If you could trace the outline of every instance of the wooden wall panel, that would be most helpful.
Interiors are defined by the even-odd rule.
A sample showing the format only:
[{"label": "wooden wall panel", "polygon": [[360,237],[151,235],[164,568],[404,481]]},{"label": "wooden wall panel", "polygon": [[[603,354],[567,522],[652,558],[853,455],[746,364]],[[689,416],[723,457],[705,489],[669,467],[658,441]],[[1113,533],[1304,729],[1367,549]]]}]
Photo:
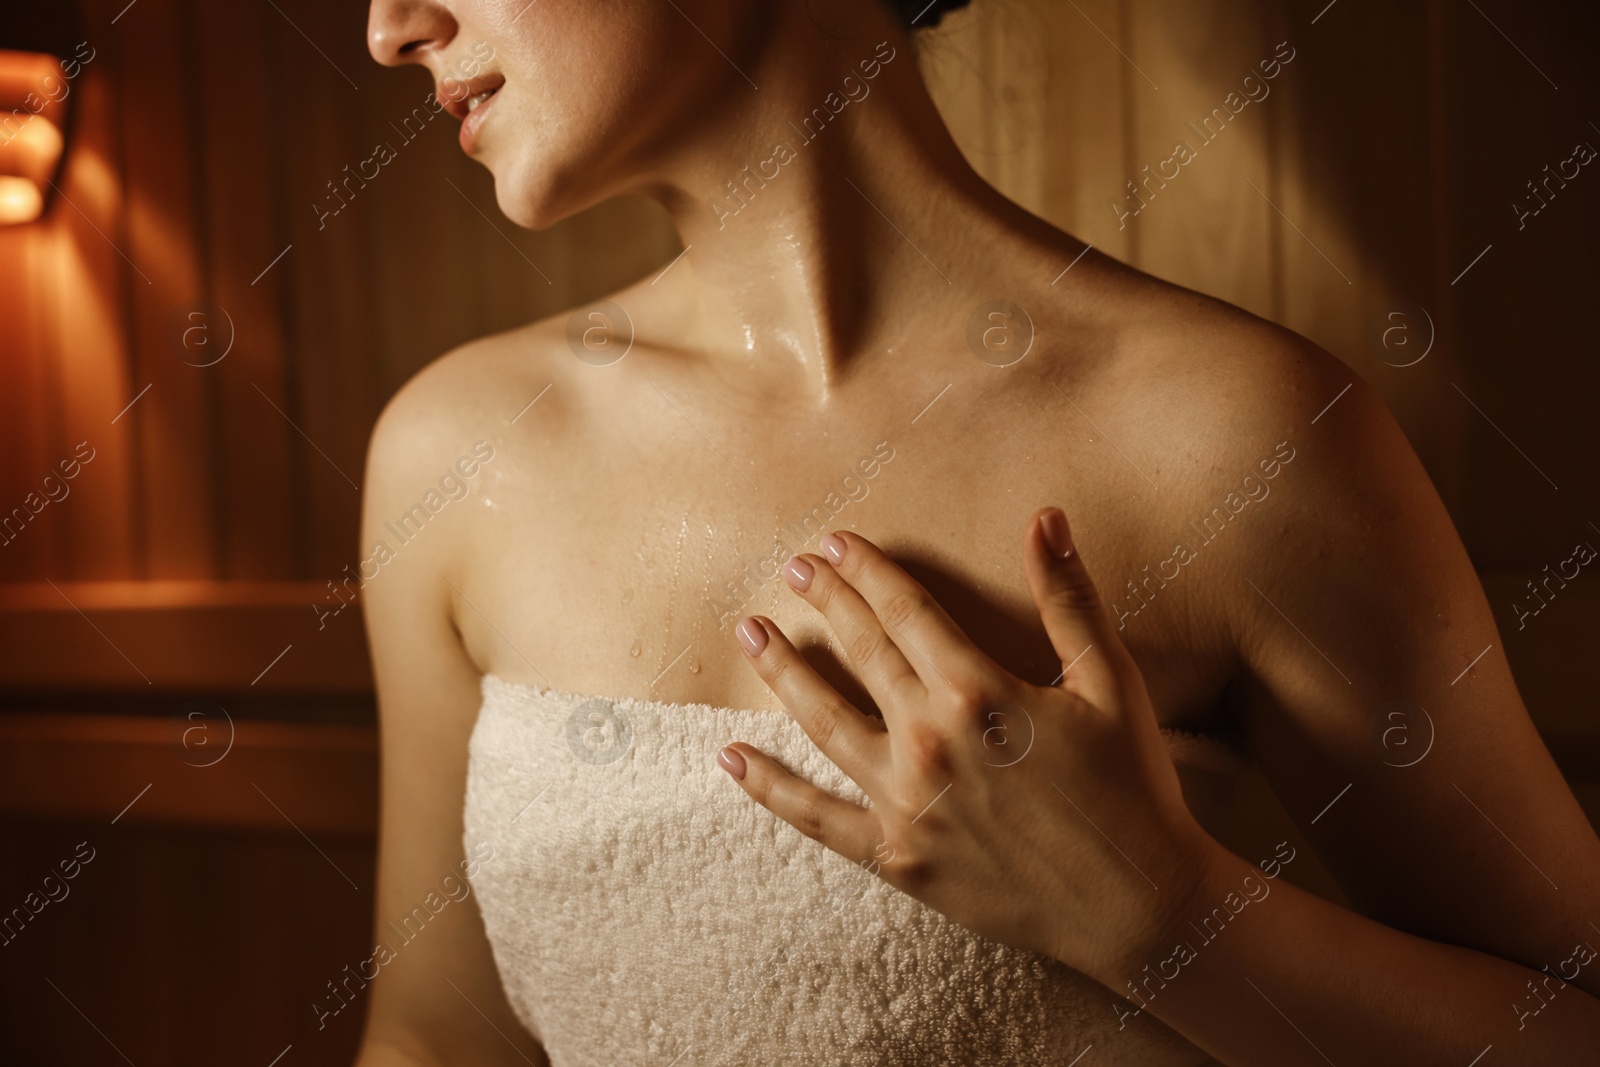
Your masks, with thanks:
[{"label": "wooden wall panel", "polygon": [[375,859],[370,841],[321,835],[314,846],[294,832],[171,832],[124,821],[112,827],[107,821],[34,823],[0,820],[0,842],[9,860],[0,870],[0,891],[8,902],[20,900],[84,841],[95,855],[70,884],[70,896],[46,907],[4,951],[0,989],[0,1059],[29,1065],[202,1067],[221,1063],[266,1066],[292,1046],[277,1067],[343,1067],[354,1060],[363,1010],[347,1010],[319,1030],[312,1002],[328,995],[325,983],[371,954],[371,894],[353,892],[329,864],[336,864],[360,886],[371,887]]},{"label": "wooden wall panel", "polygon": [[219,570],[215,452],[208,447],[214,435],[214,383],[173,358],[171,316],[201,292],[201,265],[195,253],[200,239],[196,208],[200,194],[192,121],[196,86],[185,18],[176,2],[147,5],[116,22],[107,51],[115,51],[127,216],[127,255],[131,263],[133,353],[136,378],[154,385],[128,416],[140,437],[146,577],[166,579],[214,577]]},{"label": "wooden wall panel", "polygon": [[275,124],[276,148],[288,165],[281,193],[290,228],[283,244],[294,247],[277,266],[291,286],[293,314],[291,392],[286,413],[304,434],[296,474],[307,486],[307,510],[299,520],[314,533],[307,549],[313,576],[333,577],[351,560],[355,545],[366,438],[380,400],[374,395],[373,254],[367,244],[367,226],[404,224],[399,220],[373,220],[370,194],[354,182],[342,194],[350,205],[320,222],[313,203],[340,204],[333,191],[370,151],[364,121],[364,95],[378,76],[364,56],[364,17],[353,6],[291,0],[268,25],[278,66],[274,73],[285,120]]},{"label": "wooden wall panel", "polygon": [[214,382],[220,415],[213,453],[223,476],[218,487],[221,543],[219,575],[235,579],[266,578],[295,574],[295,497],[291,484],[292,428],[278,410],[289,407],[281,290],[284,275],[272,270],[257,278],[283,247],[271,206],[274,176],[270,141],[262,132],[277,119],[278,103],[266,56],[259,50],[238,48],[238,41],[259,39],[273,10],[265,5],[191,3],[189,13],[198,72],[205,245],[196,252],[204,271],[203,288],[193,296],[200,318],[184,320],[205,332],[206,346],[173,354],[198,364],[220,357],[225,343],[233,344],[219,364],[189,370]]},{"label": "wooden wall panel", "polygon": [[42,478],[54,467],[54,405],[49,374],[47,320],[37,313],[40,301],[48,298],[41,285],[40,269],[49,238],[36,227],[16,227],[0,232],[0,253],[6,265],[4,284],[0,284],[0,321],[7,325],[0,333],[0,452],[6,459],[0,485],[0,523],[5,531],[0,536],[0,573],[10,577],[37,573],[57,566],[54,543],[46,534],[60,513],[53,504],[38,504],[43,498]]},{"label": "wooden wall panel", "polygon": [[[1317,12],[1303,13],[1273,37],[1293,49],[1295,58],[1272,83],[1273,93],[1261,105],[1279,151],[1275,200],[1282,213],[1273,216],[1276,319],[1311,338],[1361,372],[1373,365],[1364,345],[1364,306],[1370,288],[1381,292],[1387,285],[1372,276],[1384,269],[1370,240],[1376,235],[1354,217],[1355,200],[1342,186],[1346,168],[1329,168],[1332,145],[1349,143],[1326,135],[1329,122],[1375,120],[1364,108],[1367,80],[1361,75],[1373,61],[1369,53],[1358,67],[1348,66],[1353,52],[1365,52],[1356,24],[1363,17],[1354,4],[1327,10],[1314,26],[1310,20]],[[1363,138],[1390,147],[1390,140],[1368,128]],[[1415,28],[1416,20],[1401,15],[1402,28]],[[1405,86],[1404,72],[1386,71],[1389,75],[1401,74],[1395,85]]]},{"label": "wooden wall panel", "polygon": [[[1280,227],[1282,312],[1279,320],[1332,351],[1381,391],[1436,480],[1447,503],[1458,501],[1461,475],[1459,460],[1464,420],[1449,383],[1461,366],[1447,281],[1433,231],[1442,223],[1433,206],[1445,201],[1449,167],[1431,133],[1436,65],[1444,60],[1427,47],[1431,32],[1428,8],[1341,4],[1329,9],[1298,9],[1282,33],[1299,48],[1294,68],[1277,81],[1281,97],[1272,113],[1282,149],[1284,214],[1296,220],[1314,219],[1329,239],[1317,238],[1318,244],[1349,278],[1350,284],[1334,284],[1322,255],[1291,227]],[[1361,152],[1361,166],[1350,166],[1352,147]]]},{"label": "wooden wall panel", "polygon": [[[920,63],[935,85],[939,105],[957,133],[957,141],[977,170],[992,182],[1014,189],[1016,198],[1030,207],[1039,202],[1040,169],[1036,164],[1051,149],[1044,143],[1048,133],[1042,121],[1052,82],[1047,43],[1042,33],[1044,10],[1034,5],[983,9],[980,5],[955,15],[918,45]],[[1000,55],[1009,56],[1010,62],[996,63]]]},{"label": "wooden wall panel", "polygon": [[[1272,238],[1281,220],[1269,201],[1282,198],[1274,177],[1270,117],[1263,113],[1272,100],[1248,104],[1234,117],[1225,102],[1273,51],[1258,0],[1125,0],[1130,6],[1133,36],[1125,51],[1159,88],[1133,97],[1128,181],[1136,181],[1146,206],[1128,223],[1134,263],[1166,279],[1207,292],[1267,318],[1276,316],[1274,272],[1279,268]],[[1164,181],[1157,168],[1183,142],[1197,155],[1170,181]],[[1310,236],[1325,241],[1332,235],[1319,231]],[[1130,205],[1140,200],[1124,186]]]},{"label": "wooden wall panel", "polygon": [[10,583],[0,587],[0,631],[7,635],[0,653],[0,691],[14,704],[17,693],[60,693],[103,709],[108,694],[123,693],[130,703],[153,694],[238,692],[363,695],[371,692],[370,666],[358,606],[319,618],[312,605],[326,602],[326,584],[312,581],[231,582],[173,581]]},{"label": "wooden wall panel", "polygon": [[1110,208],[1126,177],[1125,136],[1130,95],[1150,90],[1145,82],[1130,87],[1125,76],[1131,72],[1116,42],[1125,36],[1122,0],[1083,0],[1077,4],[975,5],[949,18],[922,43],[919,57],[935,98],[962,149],[977,170],[1027,208],[1112,256],[1129,255],[1128,232]]},{"label": "wooden wall panel", "polygon": [[[374,727],[250,721],[236,704],[237,717],[227,718],[212,704],[204,717],[191,719],[177,702],[165,716],[9,714],[0,720],[0,816],[140,825],[225,828],[370,837],[377,827],[377,739]],[[75,781],[79,787],[69,792],[60,788],[63,781]]]},{"label": "wooden wall panel", "polygon": [[95,59],[82,69],[69,98],[75,111],[73,149],[60,185],[70,204],[60,204],[36,228],[55,245],[55,261],[44,306],[55,323],[55,345],[39,354],[55,363],[59,377],[60,435],[54,443],[54,463],[71,456],[81,442],[93,450],[94,459],[72,480],[72,490],[59,517],[68,558],[51,576],[75,579],[111,579],[143,573],[144,539],[134,481],[138,419],[122,413],[146,382],[135,384],[129,342],[130,281],[136,281],[113,242],[120,239],[124,214],[123,190],[115,165],[120,149],[109,57],[97,48]]},{"label": "wooden wall panel", "polygon": [[1455,189],[1450,255],[1457,271],[1492,244],[1492,249],[1454,286],[1467,360],[1460,386],[1483,411],[1474,410],[1458,395],[1470,433],[1463,454],[1471,473],[1461,525],[1481,567],[1536,569],[1565,557],[1577,539],[1600,540],[1588,522],[1600,523],[1600,465],[1593,461],[1600,434],[1590,409],[1600,383],[1590,316],[1600,262],[1600,162],[1587,165],[1563,188],[1558,178],[1544,195],[1549,205],[1519,227],[1514,202],[1537,203],[1527,185],[1569,157],[1579,141],[1600,149],[1600,88],[1593,72],[1592,49],[1600,31],[1600,11],[1574,0],[1533,6],[1479,0],[1480,11],[1447,4],[1443,28],[1450,57],[1448,135]]}]

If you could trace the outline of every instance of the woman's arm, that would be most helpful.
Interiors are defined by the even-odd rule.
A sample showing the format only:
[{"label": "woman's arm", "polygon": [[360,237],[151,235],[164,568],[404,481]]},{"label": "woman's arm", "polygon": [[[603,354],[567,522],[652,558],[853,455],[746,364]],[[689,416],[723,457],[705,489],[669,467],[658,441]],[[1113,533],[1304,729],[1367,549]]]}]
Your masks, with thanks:
[{"label": "woman's arm", "polygon": [[[1407,440],[1371,389],[1335,360],[1311,357],[1292,391],[1257,398],[1259,410],[1284,413],[1273,426],[1257,420],[1256,433],[1294,441],[1294,468],[1221,558],[1243,663],[1230,699],[1277,794],[1353,903],[1376,923],[1289,890],[1241,913],[1241,924],[1200,954],[1201,981],[1176,983],[1161,1016],[1208,1011],[1206,987],[1243,989],[1283,1035],[1295,1032],[1241,977],[1245,975],[1337,1063],[1340,1046],[1394,1036],[1389,1057],[1403,1059],[1408,1039],[1444,1062],[1468,1062],[1493,1043],[1488,1063],[1600,1062],[1600,958],[1600,843],[1535,731],[1517,692],[1495,623],[1461,540]],[[1548,540],[1566,555],[1582,533],[1548,530]],[[1244,1046],[1220,1043],[1240,1064],[1252,1062]],[[1262,1027],[1245,1027],[1234,1037],[1247,1043]]]},{"label": "woman's arm", "polygon": [[[367,965],[371,1000],[359,1067],[506,1067],[545,1063],[543,1053],[519,1024],[506,1002],[477,906],[463,876],[493,857],[465,856],[462,836],[468,741],[479,707],[479,674],[463,648],[451,619],[449,578],[456,516],[445,512],[429,522],[426,534],[398,547],[362,590],[379,701],[382,769],[381,816],[374,944],[388,946]],[[369,454],[364,503],[363,556],[379,541],[394,540],[382,530],[384,521],[407,512],[473,444],[472,431],[443,424],[428,412],[451,408],[432,394],[427,371],[392,400],[376,428]]]},{"label": "woman's arm", "polygon": [[[1571,947],[1543,973],[1482,952],[1427,940],[1383,925],[1280,881],[1269,884],[1260,869],[1219,848],[1206,876],[1181,909],[1120,968],[1094,976],[1130,1001],[1120,1015],[1129,1030],[1146,1024],[1141,1015],[1154,1015],[1231,1067],[1297,1064],[1524,1065],[1531,1067],[1574,1067],[1600,1062],[1600,1001],[1559,975],[1592,977],[1599,963],[1592,950]],[[1600,933],[1587,940],[1600,946]]]}]

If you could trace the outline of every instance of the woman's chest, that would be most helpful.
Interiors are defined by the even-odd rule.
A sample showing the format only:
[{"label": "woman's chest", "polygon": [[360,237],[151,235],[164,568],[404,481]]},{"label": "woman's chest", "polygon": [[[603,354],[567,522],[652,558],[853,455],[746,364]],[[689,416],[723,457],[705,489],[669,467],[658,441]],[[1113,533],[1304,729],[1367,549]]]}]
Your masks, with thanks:
[{"label": "woman's chest", "polygon": [[[1162,558],[1160,508],[1146,483],[1101,442],[1075,440],[1049,420],[1014,415],[1003,422],[950,419],[949,425],[859,426],[814,437],[810,447],[764,450],[750,439],[707,423],[698,435],[658,437],[652,444],[604,440],[556,471],[507,464],[466,544],[458,619],[469,650],[480,667],[500,676],[580,692],[746,708],[777,707],[775,699],[746,663],[732,632],[740,617],[757,613],[772,619],[847,696],[859,698],[826,620],[787,588],[780,570],[791,554],[819,552],[818,541],[829,529],[848,528],[875,541],[930,591],[981,649],[1008,670],[1035,684],[1050,684],[1061,671],[1025,585],[1020,538],[1034,510],[1060,505],[1107,600],[1147,576],[1146,564]],[[1124,629],[1164,724],[1194,723],[1208,715],[1230,669],[1229,652],[1218,643],[1199,582],[1172,588],[1160,611],[1143,612]],[[639,437],[647,441],[659,428],[640,426]]]}]

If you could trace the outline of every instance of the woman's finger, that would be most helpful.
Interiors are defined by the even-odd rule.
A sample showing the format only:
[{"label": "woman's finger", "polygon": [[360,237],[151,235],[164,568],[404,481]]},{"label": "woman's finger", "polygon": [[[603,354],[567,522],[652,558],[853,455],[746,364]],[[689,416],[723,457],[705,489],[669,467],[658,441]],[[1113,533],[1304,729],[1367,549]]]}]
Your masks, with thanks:
[{"label": "woman's finger", "polygon": [[746,744],[734,743],[720,750],[717,761],[751,797],[805,835],[848,858],[858,862],[870,862],[881,840],[877,819],[870,810],[830,794],[795,776],[766,755]]},{"label": "woman's finger", "polygon": [[844,646],[849,662],[886,717],[892,717],[896,708],[911,705],[912,700],[920,699],[924,686],[902,650],[885,630],[877,615],[861,594],[840,576],[829,563],[814,555],[798,555],[789,560],[783,568],[783,577],[793,590],[823,615]]},{"label": "woman's finger", "polygon": [[827,534],[820,540],[823,552],[834,571],[861,595],[927,688],[955,686],[954,674],[966,674],[982,660],[982,655],[931,594],[871,542],[854,533],[844,531]]},{"label": "woman's finger", "polygon": [[1099,701],[1112,695],[1119,675],[1129,659],[1108,610],[1073,541],[1065,514],[1058,507],[1042,509],[1033,516],[1024,537],[1024,559],[1029,585],[1051,643],[1062,661],[1064,686]]},{"label": "woman's finger", "polygon": [[765,618],[752,616],[739,621],[735,634],[756,671],[823,754],[870,795],[888,761],[886,730],[882,723],[857,710],[813,669],[777,626]]}]

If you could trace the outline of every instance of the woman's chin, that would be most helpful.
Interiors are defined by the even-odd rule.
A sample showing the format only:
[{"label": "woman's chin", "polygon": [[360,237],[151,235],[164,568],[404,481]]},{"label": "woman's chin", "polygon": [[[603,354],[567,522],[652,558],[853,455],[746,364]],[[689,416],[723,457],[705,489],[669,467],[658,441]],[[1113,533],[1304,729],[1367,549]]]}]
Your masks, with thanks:
[{"label": "woman's chin", "polygon": [[577,212],[570,195],[560,195],[548,175],[520,171],[514,174],[505,174],[491,167],[495,182],[496,202],[503,215],[519,227],[532,230],[545,230]]},{"label": "woman's chin", "polygon": [[496,203],[501,213],[512,222],[521,228],[538,228],[536,224],[541,213],[535,199],[530,196],[521,182],[511,179],[490,168],[493,179]]},{"label": "woman's chin", "polygon": [[558,212],[544,210],[538,205],[531,206],[526,202],[520,202],[509,207],[502,205],[502,210],[508,219],[521,229],[536,231],[548,230],[566,216]]}]

